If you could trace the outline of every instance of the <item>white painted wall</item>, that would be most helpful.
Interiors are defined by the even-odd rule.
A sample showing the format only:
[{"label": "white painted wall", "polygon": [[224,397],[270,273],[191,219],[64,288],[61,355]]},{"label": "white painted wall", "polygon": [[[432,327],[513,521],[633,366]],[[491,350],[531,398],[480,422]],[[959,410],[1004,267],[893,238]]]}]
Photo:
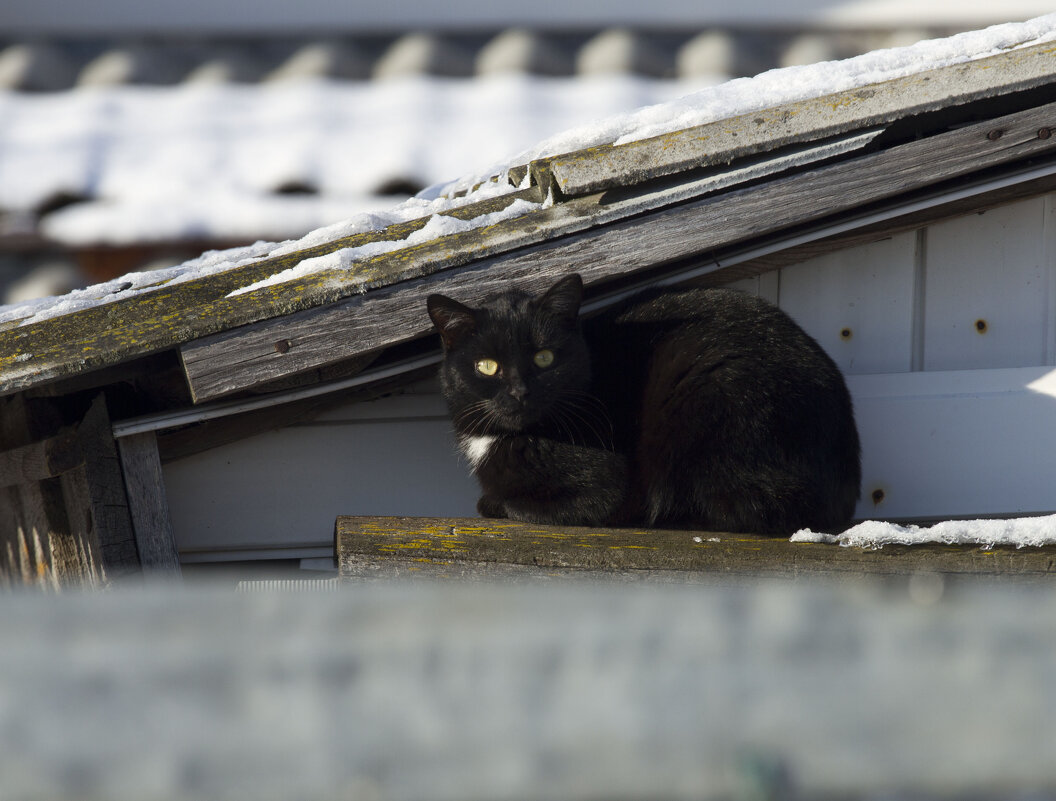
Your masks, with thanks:
[{"label": "white painted wall", "polygon": [[457,452],[439,389],[431,383],[411,388],[410,394],[337,408],[308,423],[276,430],[163,465],[171,516],[178,546],[185,562],[216,558],[313,557],[331,555],[334,523],[337,515],[475,516],[476,486]]},{"label": "white painted wall", "polygon": [[[856,514],[887,519],[1000,516],[1056,511],[1056,223],[1056,195],[1025,200],[817,258],[733,285],[777,302],[825,347],[848,376],[863,445],[863,496]],[[308,425],[291,426],[164,466],[174,529],[185,559],[268,555],[315,556],[329,553],[334,519],[339,515],[473,516],[477,490],[454,446],[444,407],[434,384],[422,384],[402,396],[336,409]]]}]

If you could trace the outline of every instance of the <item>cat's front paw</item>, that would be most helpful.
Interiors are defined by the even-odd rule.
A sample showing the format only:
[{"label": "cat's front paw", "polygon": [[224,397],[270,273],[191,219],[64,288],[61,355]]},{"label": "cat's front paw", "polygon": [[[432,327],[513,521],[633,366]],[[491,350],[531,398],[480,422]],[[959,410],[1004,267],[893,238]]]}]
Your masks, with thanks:
[{"label": "cat's front paw", "polygon": [[487,495],[482,495],[477,503],[477,513],[483,517],[492,518],[504,518],[508,517],[504,503],[493,496]]}]

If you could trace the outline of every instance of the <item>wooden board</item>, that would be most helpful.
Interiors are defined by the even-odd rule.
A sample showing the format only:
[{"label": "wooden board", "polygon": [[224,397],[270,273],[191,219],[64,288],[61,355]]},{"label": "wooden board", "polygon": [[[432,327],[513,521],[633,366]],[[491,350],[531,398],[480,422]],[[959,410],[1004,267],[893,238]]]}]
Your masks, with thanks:
[{"label": "wooden board", "polygon": [[[707,253],[785,229],[811,223],[981,169],[1054,150],[1056,138],[1037,134],[1048,125],[1056,129],[1056,104],[923,139],[876,153],[606,225],[599,224],[620,215],[619,207],[636,201],[602,198],[597,209],[589,208],[587,199],[572,200],[537,215],[529,215],[517,224],[528,224],[582,227],[585,214],[594,227],[548,244],[539,244],[511,253],[479,257],[463,270],[439,270],[426,245],[406,254],[405,274],[433,274],[335,303],[191,342],[181,347],[181,356],[196,403],[252,387],[257,383],[426,335],[432,328],[423,303],[429,292],[449,293],[471,304],[514,283],[538,291],[569,271],[579,271],[588,284],[629,277],[682,260],[697,259],[705,266]],[[261,291],[308,295],[321,276],[314,276],[304,282],[293,281]],[[365,261],[362,270],[384,260]]]},{"label": "wooden board", "polygon": [[537,170],[545,165],[560,190],[576,195],[625,182],[628,174],[651,178],[703,165],[729,163],[732,159],[780,146],[880,125],[902,118],[1041,85],[1049,81],[1056,66],[1052,47],[1046,43],[886,81],[880,91],[870,86],[773,107],[671,133],[618,145],[605,145],[555,157],[533,166]]},{"label": "wooden board", "polygon": [[795,576],[826,573],[908,574],[924,571],[947,573],[1038,576],[1056,572],[1056,547],[1020,549],[1010,548],[983,549],[973,546],[886,546],[878,551],[816,543],[793,543],[786,539],[737,534],[685,531],[559,527],[524,524],[512,521],[476,519],[338,517],[335,528],[335,546],[341,576],[351,578],[369,574],[389,563],[413,574],[415,566],[422,566],[429,575],[435,565],[450,565],[457,573],[483,576],[524,573],[527,567],[541,574],[649,572],[662,576],[663,572]]},{"label": "wooden board", "polygon": [[51,437],[12,449],[0,453],[0,487],[5,487],[34,482],[56,477],[74,468],[83,461],[83,456],[78,447],[75,431],[71,429],[66,429]]},{"label": "wooden board", "polygon": [[179,560],[172,530],[155,432],[148,432],[121,438],[117,441],[139,559],[144,573],[161,573],[178,575],[180,571]]}]

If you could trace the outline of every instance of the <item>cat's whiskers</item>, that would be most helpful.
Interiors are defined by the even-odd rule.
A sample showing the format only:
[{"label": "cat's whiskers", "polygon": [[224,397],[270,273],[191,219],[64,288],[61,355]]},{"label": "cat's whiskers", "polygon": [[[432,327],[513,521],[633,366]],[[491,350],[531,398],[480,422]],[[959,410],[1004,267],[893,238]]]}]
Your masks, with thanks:
[{"label": "cat's whiskers", "polygon": [[573,446],[578,446],[579,444],[575,436],[575,427],[571,423],[560,404],[556,404],[551,410],[552,414],[552,419],[560,428]]},{"label": "cat's whiskers", "polygon": [[484,399],[471,404],[454,416],[452,421],[456,430],[460,430],[471,436],[485,436],[491,434],[490,430],[494,421],[494,412],[490,407],[488,399]]},{"label": "cat's whiskers", "polygon": [[[584,429],[596,439],[600,447],[606,450],[614,451],[612,422],[603,403],[591,394],[580,390],[563,390],[555,405],[554,412],[560,410],[563,417],[576,428]],[[608,437],[604,432],[607,427]]]}]

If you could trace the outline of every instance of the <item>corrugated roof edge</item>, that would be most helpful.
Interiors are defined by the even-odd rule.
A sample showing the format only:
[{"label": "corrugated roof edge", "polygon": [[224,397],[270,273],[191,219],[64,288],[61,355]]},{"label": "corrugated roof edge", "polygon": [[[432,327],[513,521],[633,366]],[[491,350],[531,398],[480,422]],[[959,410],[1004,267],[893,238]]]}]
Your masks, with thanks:
[{"label": "corrugated roof edge", "polygon": [[[253,263],[239,270],[190,281],[30,325],[0,331],[0,394],[121,362],[239,326],[336,301],[366,290],[372,290],[583,229],[599,222],[612,222],[615,209],[577,203],[564,210],[560,204],[482,230],[443,237],[442,257],[427,266],[407,253],[421,253],[424,243],[401,248],[336,274],[330,270],[313,282],[295,281],[228,298],[232,289],[294,265],[306,257],[356,244],[350,241]],[[1047,43],[861,88],[812,99],[632,143],[591,148],[533,163],[532,169],[540,186],[557,188],[561,194],[584,194],[600,188],[629,185],[689,168],[726,163],[743,156],[771,151],[950,105],[1017,92],[1052,82],[1056,74],[1056,44]],[[405,239],[408,229],[422,226],[405,223],[361,236],[365,239]],[[492,206],[497,199],[461,207],[456,214],[464,220],[486,212],[475,207]],[[654,200],[657,207],[671,203],[671,196],[661,192]],[[641,202],[627,205],[628,215],[645,211]]]}]

